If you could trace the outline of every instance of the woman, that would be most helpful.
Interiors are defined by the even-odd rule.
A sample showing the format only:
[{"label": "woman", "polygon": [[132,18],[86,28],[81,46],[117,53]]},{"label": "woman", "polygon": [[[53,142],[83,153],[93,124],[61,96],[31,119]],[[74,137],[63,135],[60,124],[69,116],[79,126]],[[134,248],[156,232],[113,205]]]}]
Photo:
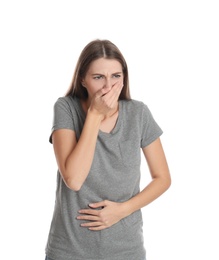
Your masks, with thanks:
[{"label": "woman", "polygon": [[[54,106],[54,119],[50,141],[53,145],[58,167],[56,199],[55,207],[46,249],[47,259],[60,260],[97,260],[101,259],[108,260],[146,260],[143,237],[141,208],[153,201],[168,189],[171,181],[167,163],[160,139],[162,132],[146,105],[142,102],[130,99],[129,90],[128,69],[124,57],[116,46],[108,40],[95,40],[86,45],[78,60],[70,89],[65,96],[58,99]],[[152,180],[141,192],[139,187],[140,177],[140,166],[141,148],[147,162]]]}]

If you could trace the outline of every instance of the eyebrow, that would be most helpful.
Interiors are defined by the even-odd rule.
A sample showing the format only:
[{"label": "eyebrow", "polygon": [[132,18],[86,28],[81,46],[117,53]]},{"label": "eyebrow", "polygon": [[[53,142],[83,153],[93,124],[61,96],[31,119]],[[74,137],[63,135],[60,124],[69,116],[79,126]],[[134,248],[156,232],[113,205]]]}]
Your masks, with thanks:
[{"label": "eyebrow", "polygon": [[[97,75],[104,76],[104,74],[98,73],[94,73],[90,75],[94,76]],[[122,72],[116,72],[112,73],[112,75],[117,74],[122,74]]]}]

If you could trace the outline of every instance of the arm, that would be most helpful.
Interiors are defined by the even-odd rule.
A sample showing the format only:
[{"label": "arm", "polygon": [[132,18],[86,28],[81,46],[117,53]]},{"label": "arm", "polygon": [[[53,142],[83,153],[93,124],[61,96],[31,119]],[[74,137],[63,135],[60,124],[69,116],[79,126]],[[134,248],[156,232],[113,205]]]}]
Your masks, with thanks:
[{"label": "arm", "polygon": [[94,156],[97,138],[101,122],[104,118],[106,116],[111,113],[113,109],[115,109],[122,86],[122,84],[116,84],[110,91],[103,88],[96,93],[92,99],[87,114],[82,132],[77,143],[75,132],[71,130],[61,129],[54,131],[52,138],[53,145],[57,163],[61,174],[64,181],[67,186],[71,189],[76,191],[80,190],[80,189],[88,175]]},{"label": "arm", "polygon": [[143,152],[145,157],[151,174],[152,180],[141,192],[131,199],[124,203],[124,208],[128,215],[141,208],[147,205],[156,199],[166,191],[170,187],[171,183],[171,179],[165,155],[161,143],[160,138],[159,138],[153,142],[149,145],[147,147],[143,148]]},{"label": "arm", "polygon": [[75,131],[64,129],[60,129],[53,132],[52,138],[55,155],[59,170],[66,185],[71,189],[78,191],[81,187],[87,176],[91,166],[93,159],[99,127],[101,122],[101,117],[89,111],[88,111],[84,126],[80,137],[77,143],[76,138]]},{"label": "arm", "polygon": [[126,217],[134,212],[147,205],[153,201],[166,191],[169,187],[171,183],[170,175],[167,163],[160,139],[159,138],[153,142],[149,145],[142,149],[145,157],[151,174],[152,180],[142,191],[132,198],[127,201],[122,203],[118,203],[109,201],[104,201],[96,203],[89,205],[93,208],[104,207],[102,210],[84,209],[78,212],[87,215],[79,216],[78,215],[78,219],[88,220],[92,220],[92,222],[83,223],[82,226],[88,227],[92,230],[101,230],[109,227],[121,220],[122,218]]}]

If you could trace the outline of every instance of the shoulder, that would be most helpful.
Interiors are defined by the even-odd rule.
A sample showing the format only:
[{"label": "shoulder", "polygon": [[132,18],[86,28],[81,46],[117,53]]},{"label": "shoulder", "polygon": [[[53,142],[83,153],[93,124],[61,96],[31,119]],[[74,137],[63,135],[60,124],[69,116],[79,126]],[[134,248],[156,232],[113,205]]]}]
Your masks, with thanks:
[{"label": "shoulder", "polygon": [[66,104],[71,105],[77,102],[76,98],[74,98],[71,96],[62,96],[64,97],[60,97],[55,101],[55,105],[58,104]]},{"label": "shoulder", "polygon": [[143,102],[138,100],[132,99],[130,100],[122,100],[122,104],[124,108],[127,112],[131,112],[141,114],[145,112],[143,111],[148,111],[148,109],[147,105]]},{"label": "shoulder", "polygon": [[60,97],[56,100],[54,104],[54,108],[61,108],[65,109],[63,108],[70,110],[75,110],[75,107],[79,106],[78,105],[78,99],[74,97],[70,96],[63,96],[65,97]]},{"label": "shoulder", "polygon": [[122,106],[123,104],[123,116],[131,121],[136,123],[137,124],[143,125],[147,124],[151,124],[154,120],[153,116],[150,110],[147,105],[142,101],[132,99],[128,101],[123,101]]}]

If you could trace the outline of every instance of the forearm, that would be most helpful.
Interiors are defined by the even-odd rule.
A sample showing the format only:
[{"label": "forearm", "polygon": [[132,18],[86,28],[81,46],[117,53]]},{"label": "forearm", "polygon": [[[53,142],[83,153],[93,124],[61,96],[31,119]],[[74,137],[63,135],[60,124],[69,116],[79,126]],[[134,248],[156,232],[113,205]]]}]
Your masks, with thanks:
[{"label": "forearm", "polygon": [[169,178],[163,179],[165,178],[154,178],[149,184],[149,185],[145,187],[142,191],[135,196],[130,199],[122,204],[125,217],[140,209],[144,207],[149,204],[156,199],[166,191],[169,187],[171,182]]},{"label": "forearm", "polygon": [[66,168],[67,176],[66,181],[69,187],[71,187],[75,190],[79,190],[86,178],[90,170],[92,164],[95,151],[96,143],[100,125],[102,118],[98,115],[96,115],[88,111],[84,126],[80,137],[75,147],[69,156],[66,161],[65,170]]},{"label": "forearm", "polygon": [[[129,200],[122,203],[114,202],[106,200],[94,203],[89,204],[89,208],[79,210],[80,215],[76,218],[79,220],[84,220],[87,222],[80,225],[83,227],[87,227],[91,230],[95,230],[95,231],[104,229],[108,228],[129,215],[136,211],[145,206],[154,200],[167,190],[170,184],[170,180],[161,180],[161,178],[156,178],[141,192]],[[101,207],[103,208],[101,210],[97,209]]]}]

